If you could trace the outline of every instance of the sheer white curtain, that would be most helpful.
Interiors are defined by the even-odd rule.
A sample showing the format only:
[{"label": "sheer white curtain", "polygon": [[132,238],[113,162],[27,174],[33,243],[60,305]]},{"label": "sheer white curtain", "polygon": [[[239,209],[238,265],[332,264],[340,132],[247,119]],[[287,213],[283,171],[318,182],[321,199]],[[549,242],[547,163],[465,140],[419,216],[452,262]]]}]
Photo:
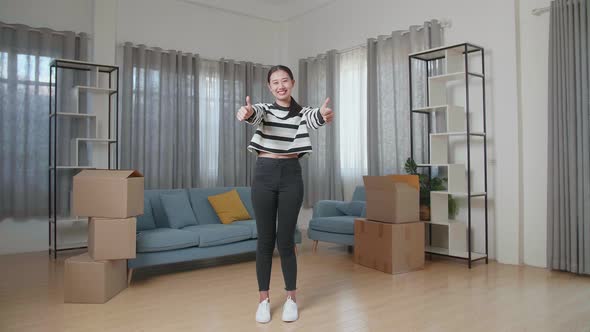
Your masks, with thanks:
[{"label": "sheer white curtain", "polygon": [[366,47],[359,47],[348,51],[339,53],[333,50],[313,58],[301,59],[299,63],[300,102],[306,105],[317,107],[323,103],[326,97],[331,97],[330,105],[336,113],[335,122],[310,133],[314,151],[305,163],[306,206],[312,206],[317,201],[323,199],[350,200],[355,187],[363,183],[362,176],[367,174],[367,61]]},{"label": "sheer white curtain", "polygon": [[200,180],[200,185],[204,187],[213,187],[217,184],[219,165],[218,161],[219,155],[219,127],[221,103],[220,94],[220,61],[202,60],[201,62],[199,84],[199,115],[200,119],[199,126],[199,144],[198,146],[200,158],[200,172],[199,176]]},{"label": "sheer white curtain", "polygon": [[365,46],[339,54],[339,71],[340,75],[339,86],[339,107],[335,112],[341,119],[338,124],[340,128],[339,142],[340,146],[340,166],[345,200],[350,200],[356,186],[363,184],[362,176],[367,174],[367,86],[367,59]]}]

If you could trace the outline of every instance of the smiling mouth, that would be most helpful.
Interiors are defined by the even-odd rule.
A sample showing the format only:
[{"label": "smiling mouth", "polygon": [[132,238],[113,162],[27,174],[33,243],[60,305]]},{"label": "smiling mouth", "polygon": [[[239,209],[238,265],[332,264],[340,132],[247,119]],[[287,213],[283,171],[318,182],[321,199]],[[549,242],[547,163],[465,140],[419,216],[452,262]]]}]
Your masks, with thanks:
[{"label": "smiling mouth", "polygon": [[278,94],[283,95],[287,93],[287,90],[281,90],[277,91]]}]

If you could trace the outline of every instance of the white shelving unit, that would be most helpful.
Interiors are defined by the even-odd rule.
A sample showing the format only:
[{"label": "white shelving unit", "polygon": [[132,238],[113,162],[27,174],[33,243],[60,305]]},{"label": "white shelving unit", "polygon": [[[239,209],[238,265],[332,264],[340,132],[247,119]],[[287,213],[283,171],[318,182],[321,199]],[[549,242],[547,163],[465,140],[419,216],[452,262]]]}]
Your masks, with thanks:
[{"label": "white shelving unit", "polygon": [[104,143],[102,144],[116,143],[117,141],[113,139],[89,138],[73,138],[71,141],[71,154],[70,152],[71,160],[73,167],[98,168],[94,166],[79,166],[79,158],[80,144],[84,144],[88,145],[94,143]]},{"label": "white shelving unit", "polygon": [[[425,249],[426,253],[464,259],[468,262],[470,268],[472,263],[483,258],[487,264],[488,258],[487,227],[487,167],[485,111],[485,80],[484,49],[469,42],[450,46],[437,48],[410,54],[409,57],[410,67],[411,145],[411,156],[413,160],[414,142],[414,116],[427,116],[429,124],[434,114],[444,115],[446,128],[444,132],[429,132],[428,149],[428,162],[417,166],[427,168],[429,176],[435,166],[447,174],[447,191],[431,191],[430,196],[431,221],[425,221],[428,225],[428,244]],[[471,199],[482,197],[485,201],[485,253],[473,252]],[[482,86],[483,131],[473,131],[470,122],[469,78],[480,78]],[[416,60],[426,64],[427,105],[414,108],[412,90],[412,67]],[[476,138],[483,144],[484,174],[484,191],[473,191],[474,186],[471,180],[472,168],[471,162],[472,146]],[[463,198],[467,200],[467,220],[453,220],[448,216],[449,200],[451,196],[455,198]],[[449,141],[452,136],[466,141],[467,162],[454,162],[455,158],[451,157],[453,150]],[[481,56],[481,73],[470,71],[470,57],[473,53]],[[454,104],[453,88],[464,85],[464,105]],[[442,66],[444,73],[433,75],[430,69],[433,61]]]},{"label": "white shelving unit", "polygon": [[446,127],[449,132],[465,132],[465,112],[463,106],[447,105],[440,105],[436,106],[414,109],[415,112],[433,113],[440,112],[444,112],[446,115]]},{"label": "white shelving unit", "polygon": [[[433,254],[438,254],[438,255],[451,257],[463,259],[469,259],[469,256],[467,252],[462,250],[456,250],[430,246],[426,246],[426,252]],[[471,260],[476,261],[481,259],[485,259],[487,256],[486,254],[471,252]]]},{"label": "white shelving unit", "polygon": [[[71,181],[76,172],[84,169],[107,168],[118,168],[118,98],[119,80],[118,67],[87,62],[59,59],[55,59],[50,63],[49,142],[49,196],[48,200],[49,212],[49,252],[56,256],[58,251],[78,248],[82,246],[68,247],[58,245],[57,236],[59,224],[84,222],[88,219],[69,215],[68,211],[57,203],[70,202],[69,198],[59,196],[67,196],[58,189],[58,184],[69,186],[66,190],[71,197]],[[69,127],[82,126],[88,137],[68,137],[69,132],[60,131],[60,122],[65,119],[70,121]],[[80,148],[86,147],[87,163],[80,163]],[[64,148],[69,151],[69,158],[63,158]],[[69,146],[64,147],[62,142],[69,142]],[[73,79],[63,80],[62,75]]]},{"label": "white shelving unit", "polygon": [[97,93],[113,93],[117,91],[116,89],[107,88],[103,88],[92,86],[85,86],[79,85],[74,87],[74,90],[77,90],[79,94],[80,91],[89,91]]}]

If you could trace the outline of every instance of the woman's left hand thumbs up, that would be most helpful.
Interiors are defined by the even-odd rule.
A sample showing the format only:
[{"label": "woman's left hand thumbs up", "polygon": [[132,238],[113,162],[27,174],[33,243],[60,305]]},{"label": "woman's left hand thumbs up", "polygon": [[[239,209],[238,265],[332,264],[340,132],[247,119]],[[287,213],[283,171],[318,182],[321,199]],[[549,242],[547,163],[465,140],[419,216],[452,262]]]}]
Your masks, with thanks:
[{"label": "woman's left hand thumbs up", "polygon": [[329,102],[330,102],[330,98],[328,97],[323,104],[320,109],[320,112],[326,123],[330,123],[333,120],[334,114],[333,110],[328,106]]}]

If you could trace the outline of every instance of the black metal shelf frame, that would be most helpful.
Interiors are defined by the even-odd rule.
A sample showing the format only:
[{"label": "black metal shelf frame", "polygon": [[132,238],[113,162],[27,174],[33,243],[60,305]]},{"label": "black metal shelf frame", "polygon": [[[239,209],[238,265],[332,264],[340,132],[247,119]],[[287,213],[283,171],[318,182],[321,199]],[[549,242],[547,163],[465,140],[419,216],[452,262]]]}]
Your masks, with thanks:
[{"label": "black metal shelf frame", "polygon": [[[469,269],[473,262],[484,259],[486,264],[488,263],[488,196],[487,173],[487,146],[486,123],[486,104],[485,55],[484,48],[470,43],[462,43],[453,45],[411,54],[409,56],[410,133],[410,145],[411,150],[410,154],[412,159],[414,158],[414,119],[413,121],[414,114],[427,115],[428,117],[427,125],[429,135],[431,132],[431,122],[430,113],[415,109],[413,103],[412,79],[413,65],[414,61],[421,61],[426,63],[426,88],[427,102],[429,105],[429,77],[431,77],[430,68],[431,70],[430,62],[445,59],[445,51],[452,49],[462,49],[464,64],[464,71],[459,73],[464,74],[465,92],[465,105],[467,165],[467,207],[468,211],[467,226],[467,258],[431,252],[426,252],[435,255],[444,256],[467,260]],[[472,223],[471,206],[471,199],[476,197],[483,197],[485,206],[484,216],[485,222],[485,257],[472,259],[472,242],[471,227]],[[471,192],[472,185],[470,177],[471,171],[471,137],[474,136],[483,139],[484,177],[484,194],[473,195]],[[483,133],[472,133],[469,120],[470,111],[469,94],[469,77],[481,78],[482,89]],[[469,72],[469,53],[479,53],[481,58],[481,74]],[[428,164],[430,164],[430,140],[428,140],[427,152],[428,158]],[[424,165],[428,170],[429,177],[433,176],[430,169],[434,166]],[[431,224],[429,224],[429,233],[431,239],[432,229]]]},{"label": "black metal shelf frame", "polygon": [[[107,144],[107,149],[108,157],[107,164],[109,169],[112,169],[111,156],[112,143],[115,145],[115,155],[114,168],[119,169],[119,155],[118,151],[119,145],[118,131],[119,105],[118,101],[119,91],[119,69],[117,66],[105,65],[73,60],[59,59],[54,59],[50,65],[49,100],[49,147],[48,170],[48,242],[49,246],[48,253],[56,259],[58,251],[62,251],[87,248],[86,246],[59,248],[57,246],[57,238],[59,218],[57,211],[58,200],[57,185],[57,173],[61,170],[65,170],[70,171],[77,168],[60,168],[57,164],[57,147],[58,117],[64,114],[58,111],[58,93],[59,89],[58,80],[60,70],[70,70],[88,72],[98,69],[98,73],[103,73],[108,74],[108,88],[115,90],[108,93],[108,138],[111,139],[111,117],[113,112],[112,97],[115,94],[117,102],[114,103],[114,123],[115,139]],[[113,77],[116,82],[116,87],[112,87]],[[88,167],[80,167],[77,169],[90,168]]]}]

